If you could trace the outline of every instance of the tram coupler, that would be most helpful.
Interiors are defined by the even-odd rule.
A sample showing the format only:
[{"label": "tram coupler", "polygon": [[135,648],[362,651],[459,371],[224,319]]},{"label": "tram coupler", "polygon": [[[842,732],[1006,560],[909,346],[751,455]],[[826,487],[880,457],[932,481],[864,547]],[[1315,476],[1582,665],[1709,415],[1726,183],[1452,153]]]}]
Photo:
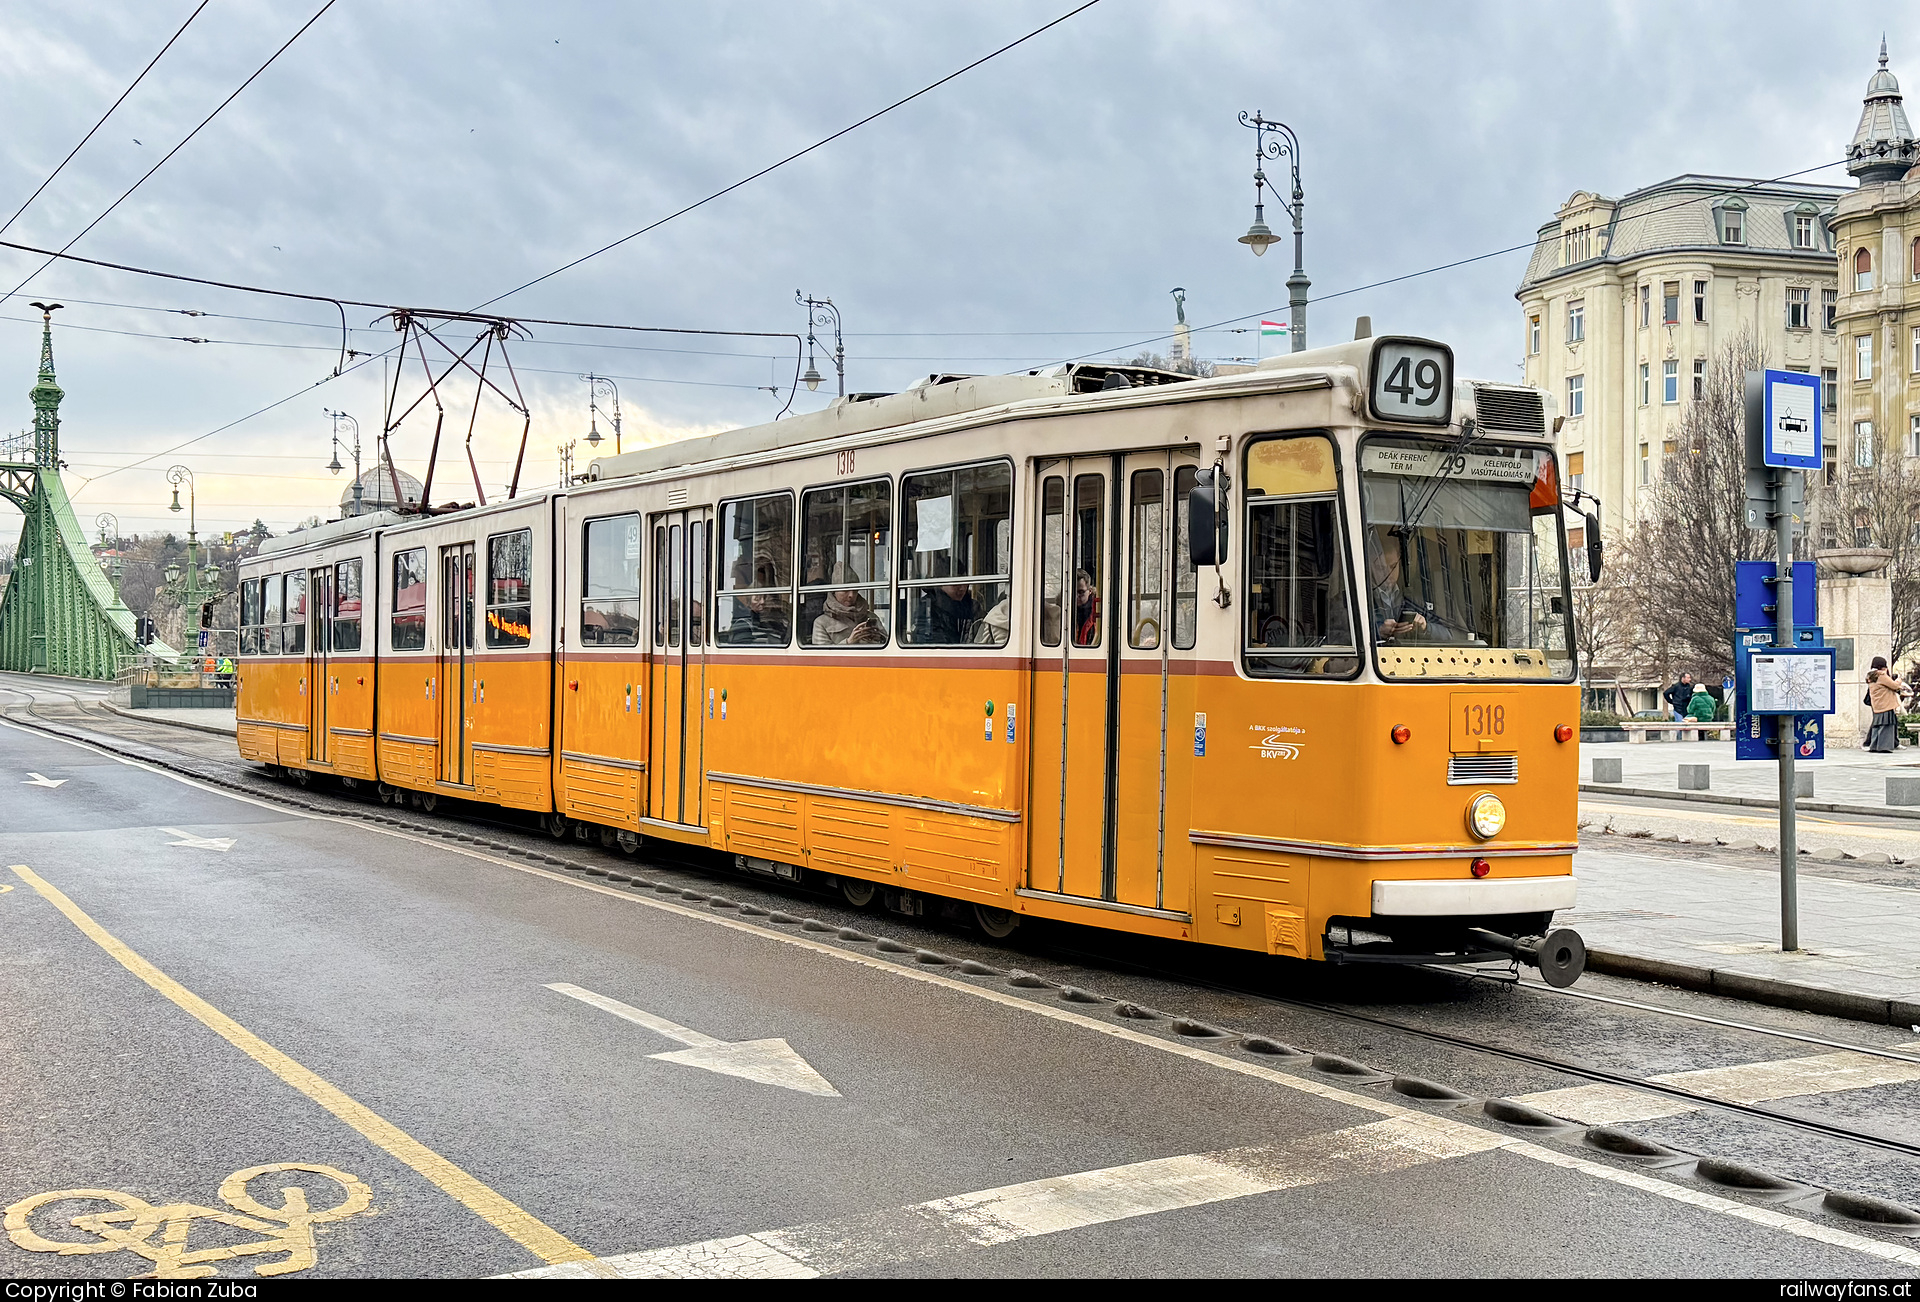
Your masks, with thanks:
[{"label": "tram coupler", "polygon": [[1587,953],[1583,940],[1575,931],[1565,928],[1554,929],[1543,936],[1510,937],[1482,928],[1468,928],[1468,934],[1474,941],[1513,956],[1517,960],[1537,969],[1547,984],[1556,988],[1570,987],[1585,970]]}]

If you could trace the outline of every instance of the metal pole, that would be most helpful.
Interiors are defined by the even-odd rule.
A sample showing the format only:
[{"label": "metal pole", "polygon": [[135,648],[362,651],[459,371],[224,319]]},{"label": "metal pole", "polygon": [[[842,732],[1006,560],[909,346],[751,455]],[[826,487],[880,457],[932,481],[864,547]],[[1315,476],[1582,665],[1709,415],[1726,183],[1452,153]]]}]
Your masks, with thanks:
[{"label": "metal pole", "polygon": [[1290,298],[1290,319],[1291,351],[1298,352],[1307,348],[1307,307],[1310,282],[1303,269],[1303,214],[1304,200],[1299,180],[1297,142],[1294,146],[1293,187],[1293,198],[1290,210],[1294,228],[1295,266],[1287,282]]},{"label": "metal pole", "polygon": [[[1795,716],[1776,715],[1776,745],[1779,769],[1781,930],[1781,951],[1791,952],[1799,950],[1797,920],[1797,839],[1795,793]],[[1773,482],[1777,560],[1775,593],[1776,611],[1775,650],[1789,651],[1794,647],[1793,594],[1793,524],[1791,504],[1791,476],[1797,472],[1783,468],[1776,471]]]}]

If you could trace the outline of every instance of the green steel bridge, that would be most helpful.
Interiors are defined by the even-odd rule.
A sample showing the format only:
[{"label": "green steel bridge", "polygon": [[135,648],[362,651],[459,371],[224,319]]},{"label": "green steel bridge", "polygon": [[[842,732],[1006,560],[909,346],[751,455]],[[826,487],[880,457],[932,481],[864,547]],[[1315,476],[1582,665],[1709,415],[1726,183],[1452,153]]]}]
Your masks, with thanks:
[{"label": "green steel bridge", "polygon": [[[43,307],[43,343],[38,379],[30,394],[35,413],[31,441],[0,451],[0,493],[25,514],[12,574],[0,603],[0,669],[112,680],[121,656],[137,653],[134,616],[119,598],[92,552],[60,476],[58,407],[64,393],[56,384],[50,325],[51,308]],[[168,659],[176,653],[157,644],[147,649]]]}]

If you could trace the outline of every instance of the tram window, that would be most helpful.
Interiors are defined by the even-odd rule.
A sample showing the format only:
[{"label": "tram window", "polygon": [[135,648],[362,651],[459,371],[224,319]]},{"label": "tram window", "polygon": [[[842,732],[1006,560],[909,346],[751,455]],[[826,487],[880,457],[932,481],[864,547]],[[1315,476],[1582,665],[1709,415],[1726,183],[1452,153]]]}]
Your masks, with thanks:
[{"label": "tram window", "polygon": [[1159,649],[1164,635],[1164,608],[1163,575],[1165,536],[1164,474],[1160,469],[1137,470],[1132,477],[1128,549],[1129,559],[1127,627],[1129,646],[1138,649]]},{"label": "tram window", "polygon": [[1105,498],[1104,476],[1092,474],[1077,476],[1074,482],[1070,623],[1072,645],[1079,647],[1094,647],[1100,644],[1103,565],[1106,550],[1103,517]]},{"label": "tram window", "polygon": [[891,482],[885,478],[806,492],[802,506],[802,570],[800,627],[807,645],[884,646],[888,640],[888,619],[890,610]]},{"label": "tram window", "polygon": [[584,589],[580,620],[580,641],[583,646],[637,646],[639,623],[640,522],[636,514],[587,521],[584,531]]},{"label": "tram window", "polygon": [[284,622],[281,635],[282,653],[292,655],[305,654],[308,613],[307,596],[307,574],[303,569],[285,574]]},{"label": "tram window", "polygon": [[1064,480],[1058,476],[1045,479],[1042,490],[1042,546],[1039,623],[1042,645],[1058,646],[1061,641],[1063,622],[1063,595],[1066,589],[1065,576],[1066,541],[1065,536],[1065,499]]},{"label": "tram window", "polygon": [[1174,548],[1173,583],[1174,647],[1185,651],[1196,646],[1198,575],[1190,554],[1188,513],[1190,496],[1197,483],[1196,467],[1184,466],[1176,469],[1174,480]]},{"label": "tram window", "polygon": [[515,648],[529,646],[531,639],[531,588],[532,566],[530,529],[489,536],[487,545],[488,565],[488,582],[486,606],[486,647],[491,648]]},{"label": "tram window", "polygon": [[667,647],[674,648],[680,647],[685,561],[682,524],[674,524],[668,527],[668,549],[666,569],[666,600]]},{"label": "tram window", "polygon": [[709,529],[707,521],[695,520],[688,524],[688,559],[687,572],[691,590],[688,595],[687,616],[687,643],[690,648],[704,646],[706,637],[706,613],[708,598],[707,542]]},{"label": "tram window", "polygon": [[1359,666],[1337,490],[1337,476],[1332,443],[1320,435],[1261,440],[1249,447],[1244,478],[1247,504],[1247,565],[1244,642],[1248,672],[1274,676],[1350,676]]},{"label": "tram window", "polygon": [[718,644],[742,646],[785,646],[790,642],[792,625],[793,497],[785,493],[723,503],[721,511],[719,546],[720,597],[713,638]]},{"label": "tram window", "polygon": [[331,613],[331,648],[335,651],[358,651],[361,646],[362,588],[362,561],[356,558],[340,562],[335,567],[333,609]]},{"label": "tram window", "polygon": [[255,578],[243,580],[240,586],[240,655],[261,654],[262,592],[262,580]]},{"label": "tram window", "polygon": [[259,636],[259,649],[261,654],[276,655],[281,653],[282,596],[284,575],[268,575],[260,581],[263,585],[262,626]]},{"label": "tram window", "polygon": [[392,611],[390,630],[390,644],[393,651],[422,650],[426,644],[427,570],[425,549],[413,549],[396,553],[393,560]]},{"label": "tram window", "polygon": [[966,645],[1004,646],[1009,638],[1011,618],[1012,469],[1007,462],[994,462],[902,477],[901,605],[900,632],[902,642],[915,646]]},{"label": "tram window", "polygon": [[653,586],[653,644],[657,649],[666,646],[666,594],[668,589],[667,576],[668,565],[666,525],[656,525],[653,546],[655,572]]}]

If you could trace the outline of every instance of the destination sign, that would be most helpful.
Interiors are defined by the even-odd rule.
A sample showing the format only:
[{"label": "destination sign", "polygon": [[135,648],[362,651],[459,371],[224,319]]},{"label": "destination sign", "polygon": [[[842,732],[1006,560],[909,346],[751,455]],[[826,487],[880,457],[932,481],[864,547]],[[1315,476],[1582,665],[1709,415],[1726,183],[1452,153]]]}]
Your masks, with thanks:
[{"label": "destination sign", "polygon": [[1362,450],[1361,465],[1363,472],[1425,478],[1445,473],[1448,478],[1531,485],[1536,477],[1535,457],[1531,452],[1516,456],[1502,456],[1473,453],[1447,454],[1437,449],[1370,445]]}]

